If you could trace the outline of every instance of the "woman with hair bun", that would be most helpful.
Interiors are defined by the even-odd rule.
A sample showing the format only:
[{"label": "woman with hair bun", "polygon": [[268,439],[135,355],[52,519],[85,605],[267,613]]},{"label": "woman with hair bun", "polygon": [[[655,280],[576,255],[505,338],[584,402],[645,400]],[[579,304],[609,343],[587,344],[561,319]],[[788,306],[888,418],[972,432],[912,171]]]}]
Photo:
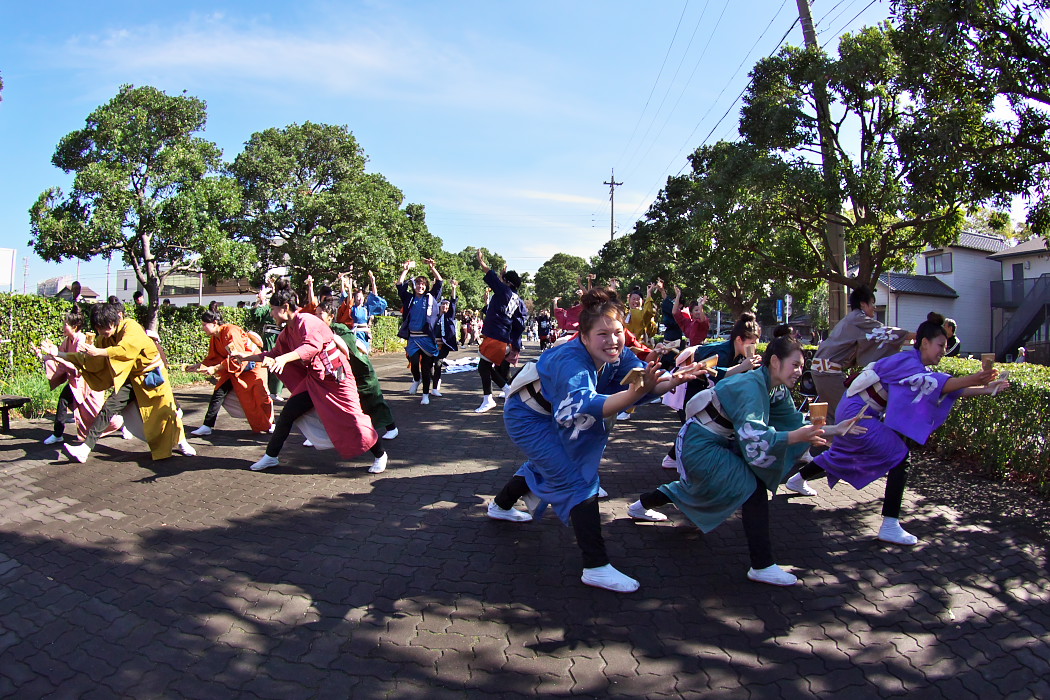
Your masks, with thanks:
[{"label": "woman with hair bun", "polygon": [[768,492],[775,492],[802,453],[812,445],[825,445],[824,435],[840,434],[853,428],[852,422],[824,427],[806,424],[789,392],[801,376],[805,360],[799,342],[783,336],[769,343],[761,367],[729,376],[693,398],[685,407],[688,419],[677,438],[677,467],[682,478],[643,495],[628,507],[628,514],[636,520],[663,521],[667,516],[653,509],[672,503],[705,533],[713,530],[740,508],[752,566],[746,576],[753,581],[781,586],[795,585],[797,578],[775,564],[770,535]]},{"label": "woman with hair bun", "polygon": [[[691,378],[695,367],[689,365],[675,375],[662,374],[655,363],[646,364],[631,352],[625,352],[624,308],[613,290],[595,288],[583,294],[579,336],[546,351],[536,363],[526,364],[509,388],[505,409],[505,422],[509,436],[526,454],[528,459],[488,506],[489,518],[525,523],[551,505],[563,523],[572,525],[583,556],[582,583],[623,593],[637,590],[639,583],[615,569],[609,562],[602,535],[598,501],[599,481],[598,468],[609,437],[612,417]],[[513,508],[519,498],[524,500],[533,514]]]},{"label": "woman with hair bun", "polygon": [[788,487],[800,493],[816,494],[805,482],[827,474],[832,487],[841,479],[859,490],[885,475],[887,479],[882,511],[883,519],[878,535],[878,540],[906,546],[915,545],[919,540],[900,526],[899,517],[907,475],[908,446],[905,437],[924,445],[932,433],[945,422],[957,398],[996,393],[1010,386],[1006,381],[995,381],[998,371],[992,368],[961,377],[931,371],[929,367],[937,365],[945,355],[947,340],[943,316],[932,311],[916,332],[916,346],[912,350],[899,353],[871,364],[851,383],[837,411],[836,420],[865,415],[859,425],[868,429],[862,434],[853,434],[837,438],[830,449],[820,455],[789,481]]}]

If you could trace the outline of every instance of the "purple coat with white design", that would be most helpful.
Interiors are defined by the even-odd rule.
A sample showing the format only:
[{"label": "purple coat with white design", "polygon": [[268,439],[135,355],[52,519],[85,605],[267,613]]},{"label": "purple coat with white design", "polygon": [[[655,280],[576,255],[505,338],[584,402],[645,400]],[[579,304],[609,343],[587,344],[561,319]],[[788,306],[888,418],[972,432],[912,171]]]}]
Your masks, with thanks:
[{"label": "purple coat with white design", "polygon": [[[923,445],[933,432],[944,423],[962,390],[947,394],[942,393],[950,375],[932,371],[922,363],[918,348],[885,358],[873,364],[873,368],[887,397],[887,405],[881,416],[864,419],[858,424],[868,429],[865,434],[836,437],[830,449],[817,457],[814,462],[827,472],[832,485],[843,479],[859,490],[886,474],[900,463],[908,454],[905,436]],[[876,412],[865,402],[864,393],[846,397],[839,405],[835,419],[839,422],[853,417],[866,407],[869,416]]]}]

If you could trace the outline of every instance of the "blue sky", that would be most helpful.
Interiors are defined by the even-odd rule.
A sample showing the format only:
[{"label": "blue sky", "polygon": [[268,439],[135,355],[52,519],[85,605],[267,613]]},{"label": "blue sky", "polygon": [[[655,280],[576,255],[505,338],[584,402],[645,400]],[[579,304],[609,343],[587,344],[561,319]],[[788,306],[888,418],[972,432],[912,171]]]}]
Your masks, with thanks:
[{"label": "blue sky", "polygon": [[[6,3],[0,69],[5,85],[0,106],[0,247],[18,249],[15,290],[23,288],[23,258],[29,257],[28,291],[41,279],[76,272],[76,262],[46,263],[32,254],[27,210],[50,185],[68,188],[71,178],[49,163],[59,139],[82,126],[88,113],[114,96],[120,84],[151,85],[175,95],[184,91],[208,102],[207,138],[216,142],[231,161],[254,131],[308,121],[348,125],[369,156],[368,169],[382,173],[405,193],[407,201],[425,204],[429,226],[451,252],[469,245],[486,246],[503,254],[514,269],[534,271],[556,251],[590,257],[609,239],[608,179],[614,166],[617,180],[615,220],[618,234],[632,230],[667,178],[683,169],[686,155],[704,142],[734,137],[739,105],[732,104],[746,84],[749,67],[775,47],[796,16],[795,0],[669,0],[651,3],[617,1],[449,2],[112,2]],[[887,17],[887,0],[819,0],[812,5],[821,42]],[[81,264],[81,281],[103,294],[106,286],[105,260]],[[796,25],[786,41],[801,44],[801,31]]]}]

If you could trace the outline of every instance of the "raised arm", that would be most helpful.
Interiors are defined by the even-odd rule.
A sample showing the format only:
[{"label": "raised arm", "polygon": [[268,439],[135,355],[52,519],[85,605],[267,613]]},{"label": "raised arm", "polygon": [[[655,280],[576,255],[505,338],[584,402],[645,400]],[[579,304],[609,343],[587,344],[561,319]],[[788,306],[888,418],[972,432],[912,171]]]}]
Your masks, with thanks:
[{"label": "raised arm", "polygon": [[484,259],[481,249],[477,249],[477,258],[479,265],[484,273],[487,273],[490,269],[485,260]]},{"label": "raised arm", "polygon": [[427,264],[433,276],[434,282],[442,282],[443,280],[441,276],[436,267],[435,261],[431,258],[427,258],[424,262]]},{"label": "raised arm", "polygon": [[398,280],[398,286],[404,283],[409,271],[414,263],[414,261],[410,260],[406,260],[403,264],[401,273]]}]

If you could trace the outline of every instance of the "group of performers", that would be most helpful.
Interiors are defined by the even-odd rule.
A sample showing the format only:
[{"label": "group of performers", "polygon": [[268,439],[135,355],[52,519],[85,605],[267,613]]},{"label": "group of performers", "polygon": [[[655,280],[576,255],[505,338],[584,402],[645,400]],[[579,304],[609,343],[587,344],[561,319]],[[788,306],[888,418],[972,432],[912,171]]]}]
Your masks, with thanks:
[{"label": "group of performers", "polygon": [[[484,315],[479,366],[483,413],[496,406],[492,385],[505,391],[504,421],[509,437],[528,458],[486,508],[490,519],[528,523],[551,506],[561,522],[572,526],[582,556],[582,582],[621,593],[638,590],[639,582],[611,566],[602,534],[599,509],[601,460],[615,421],[647,402],[661,400],[676,409],[682,426],[661,466],[676,470],[679,478],[640,495],[627,509],[627,516],[640,521],[666,521],[662,508],[673,504],[702,531],[709,532],[739,510],[751,557],[747,579],[780,586],[795,585],[797,577],[776,564],[771,535],[770,497],[784,483],[788,492],[813,497],[815,480],[844,481],[858,489],[887,476],[879,540],[910,546],[919,541],[899,524],[910,441],[922,445],[946,419],[957,398],[997,393],[1010,387],[992,368],[959,378],[931,370],[950,349],[944,318],[934,313],[913,333],[875,321],[875,297],[865,286],[851,293],[851,310],[819,348],[809,368],[835,422],[809,421],[790,394],[807,366],[801,346],[789,332],[773,339],[761,356],[754,351],[762,331],[753,314],[742,314],[725,342],[703,344],[710,327],[702,298],[686,306],[677,287],[670,308],[685,349],[668,342],[649,347],[658,314],[654,291],[667,296],[662,281],[630,292],[625,307],[615,288],[581,287],[579,303],[567,310],[553,306],[560,327],[573,333],[553,343],[554,325],[544,313],[539,338],[551,347],[512,377],[528,315],[514,270],[491,270],[479,250],[478,259],[491,293]],[[294,425],[319,449],[333,448],[348,461],[370,452],[372,474],[385,471],[388,458],[382,441],[396,438],[399,432],[370,360],[370,317],[384,307],[370,272],[371,292],[308,287],[304,305],[285,279],[262,291],[254,315],[271,320],[261,335],[224,322],[218,309],[202,313],[202,329],[210,338],[207,357],[186,369],[213,375],[216,384],[197,437],[213,433],[220,407],[245,418],[253,432],[269,436],[264,455],[249,468],[257,472],[280,464],[279,455]],[[49,444],[63,443],[64,415],[73,408],[82,443],[62,445],[74,460],[84,462],[100,437],[117,431],[145,439],[154,459],[195,454],[183,432],[182,415],[171,392],[162,346],[116,304],[104,303],[92,308],[93,342],[83,331],[85,320],[76,306],[65,318],[62,347],[45,340],[38,349],[54,389],[66,381]],[[422,405],[440,396],[440,360],[458,348],[455,320],[458,282],[444,282],[433,260],[426,259],[429,274],[407,279],[414,261],[405,261],[396,287],[403,306],[399,335],[406,340],[413,394],[422,389]],[[275,418],[273,386],[267,375],[282,381],[290,395]],[[847,370],[864,369],[848,381]]]}]

